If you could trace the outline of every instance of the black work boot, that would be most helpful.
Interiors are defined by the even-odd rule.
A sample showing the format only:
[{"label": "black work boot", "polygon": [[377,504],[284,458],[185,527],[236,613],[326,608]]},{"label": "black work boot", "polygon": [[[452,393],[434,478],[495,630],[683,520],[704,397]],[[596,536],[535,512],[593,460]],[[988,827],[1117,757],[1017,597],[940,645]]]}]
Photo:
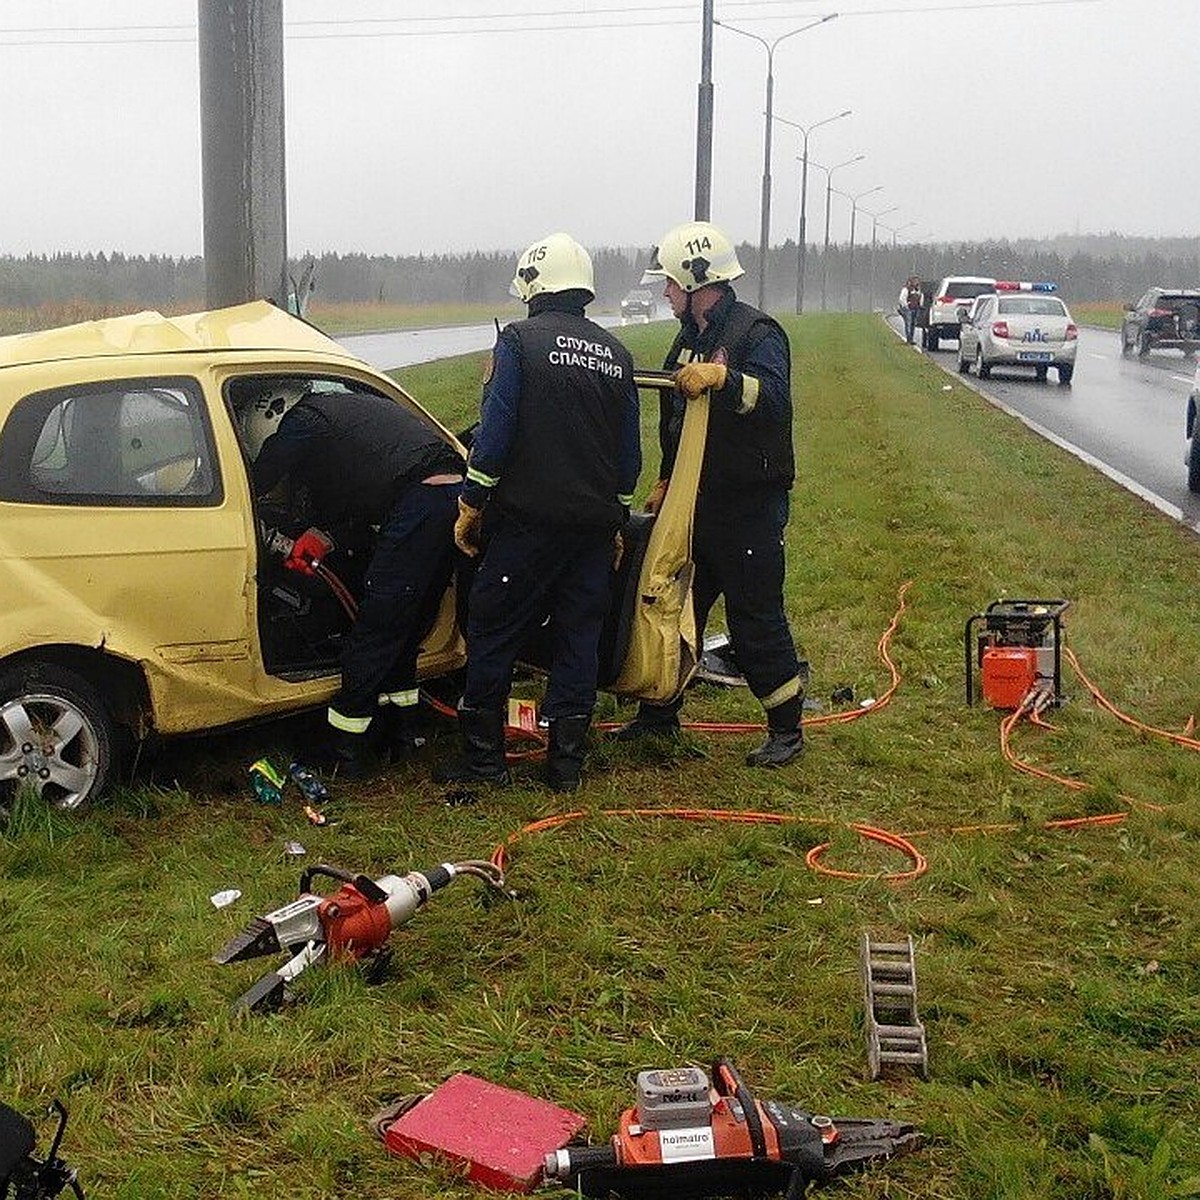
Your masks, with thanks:
[{"label": "black work boot", "polygon": [[585,756],[587,736],[591,721],[591,715],[555,718],[549,722],[549,738],[546,768],[546,781],[554,792],[567,793],[576,791],[580,785],[582,764]]},{"label": "black work boot", "polygon": [[412,759],[425,743],[425,738],[419,730],[417,706],[386,705],[381,707],[371,726],[376,752],[389,763],[396,764]]},{"label": "black work boot", "polygon": [[803,692],[794,698],[767,710],[768,726],[767,737],[763,744],[746,756],[745,762],[748,766],[768,768],[782,767],[801,754],[804,748],[802,720]]},{"label": "black work boot", "polygon": [[298,753],[299,760],[324,772],[335,774],[339,778],[352,780],[365,778],[370,772],[373,765],[373,757],[367,733],[354,733],[343,730],[331,729],[328,738],[313,751]]},{"label": "black work boot", "polygon": [[509,783],[510,779],[505,756],[505,715],[501,710],[461,708],[458,714],[462,751],[457,758],[435,769],[433,773],[434,782],[441,784],[454,783]]},{"label": "black work boot", "polygon": [[642,703],[639,707],[637,715],[633,721],[609,735],[610,739],[619,742],[632,742],[651,737],[672,738],[679,736],[680,725],[676,709],[668,706],[654,705]]}]

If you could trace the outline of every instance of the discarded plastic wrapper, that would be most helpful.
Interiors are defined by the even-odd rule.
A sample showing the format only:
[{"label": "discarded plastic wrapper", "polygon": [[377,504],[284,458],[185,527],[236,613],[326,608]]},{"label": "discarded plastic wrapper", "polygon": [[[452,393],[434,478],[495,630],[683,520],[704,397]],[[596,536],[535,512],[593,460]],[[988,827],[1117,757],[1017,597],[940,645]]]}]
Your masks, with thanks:
[{"label": "discarded plastic wrapper", "polygon": [[284,851],[285,855],[293,857],[299,857],[307,854],[307,850],[299,841],[290,840],[285,842],[284,847]]},{"label": "discarded plastic wrapper", "polygon": [[256,797],[260,802],[270,804],[281,804],[283,789],[286,783],[286,778],[267,758],[260,758],[249,767],[248,771],[252,788]]},{"label": "discarded plastic wrapper", "polygon": [[328,818],[325,814],[314,808],[310,805],[306,804],[303,808],[304,814],[311,824],[318,826],[323,826],[328,824]]},{"label": "discarded plastic wrapper", "polygon": [[288,766],[288,775],[298,788],[307,803],[315,805],[324,804],[330,800],[330,793],[322,781],[307,767],[300,761],[293,760]]},{"label": "discarded plastic wrapper", "polygon": [[233,903],[243,895],[239,889],[228,889],[214,893],[210,898],[211,903],[218,909],[226,907]]}]

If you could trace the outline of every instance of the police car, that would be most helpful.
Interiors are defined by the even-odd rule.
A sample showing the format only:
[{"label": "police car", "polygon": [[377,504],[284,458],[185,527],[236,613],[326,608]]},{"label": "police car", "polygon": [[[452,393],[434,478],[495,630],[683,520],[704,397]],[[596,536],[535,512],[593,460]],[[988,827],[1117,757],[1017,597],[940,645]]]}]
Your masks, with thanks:
[{"label": "police car", "polygon": [[930,295],[928,314],[923,340],[926,349],[936,351],[942,338],[959,338],[962,308],[969,308],[976,297],[993,292],[996,282],[993,278],[968,276],[950,276],[942,279]]},{"label": "police car", "polygon": [[1073,376],[1077,349],[1078,330],[1065,303],[1055,293],[1057,285],[1047,282],[998,281],[993,294],[978,296],[961,326],[959,336],[958,371],[966,375],[973,364],[980,379],[987,379],[995,366],[1031,369],[1038,380],[1044,381],[1051,367],[1055,368],[1060,385],[1070,384]]}]

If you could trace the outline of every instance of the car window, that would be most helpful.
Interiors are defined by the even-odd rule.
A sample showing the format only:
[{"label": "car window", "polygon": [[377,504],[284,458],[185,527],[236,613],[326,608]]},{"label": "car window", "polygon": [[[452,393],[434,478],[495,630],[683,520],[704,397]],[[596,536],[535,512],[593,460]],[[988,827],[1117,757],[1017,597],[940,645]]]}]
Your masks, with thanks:
[{"label": "car window", "polygon": [[948,280],[944,294],[948,295],[960,300],[972,299],[978,296],[992,291],[994,285],[984,282],[968,282]]},{"label": "car window", "polygon": [[95,383],[27,396],[17,405],[0,442],[0,495],[3,499],[45,503],[165,505],[217,503],[221,498],[202,395],[194,381],[139,380]]},{"label": "car window", "polygon": [[1016,296],[1002,298],[999,303],[999,313],[1007,315],[1029,315],[1066,316],[1065,307],[1061,301],[1050,297]]}]

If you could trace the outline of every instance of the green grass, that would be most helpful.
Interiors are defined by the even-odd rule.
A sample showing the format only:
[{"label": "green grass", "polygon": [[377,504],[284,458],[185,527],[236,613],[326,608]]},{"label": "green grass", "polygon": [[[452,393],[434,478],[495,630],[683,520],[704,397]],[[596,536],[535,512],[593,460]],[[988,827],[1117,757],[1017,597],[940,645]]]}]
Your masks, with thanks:
[{"label": "green grass", "polygon": [[[1200,1162],[1200,919],[1195,866],[1200,848],[1200,756],[1136,733],[1096,708],[1072,676],[1052,731],[1021,727],[1013,738],[1021,756],[1093,786],[1081,794],[1013,771],[999,755],[997,713],[962,702],[963,622],[999,596],[1065,596],[1069,645],[1113,702],[1153,724],[1178,729],[1197,708],[1199,549],[1194,537],[1002,414],[865,317],[789,317],[794,349],[798,472],[789,537],[788,609],[822,705],[839,684],[876,696],[889,682],[875,646],[912,581],[891,650],[903,679],[892,704],[850,724],[812,730],[805,759],[782,773],[751,773],[739,764],[756,735],[690,736],[679,750],[598,746],[583,791],[568,800],[546,792],[532,776],[472,807],[445,807],[423,761],[336,791],[336,825],[309,827],[293,794],[281,809],[252,801],[244,768],[297,736],[297,722],[170,748],[146,783],[71,819],[22,803],[0,838],[0,1097],[28,1111],[60,1094],[73,1112],[64,1151],[91,1194],[116,1196],[465,1197],[479,1194],[435,1168],[386,1157],[364,1124],[382,1104],[466,1070],[583,1112],[595,1136],[608,1136],[641,1068],[731,1056],[758,1091],[829,1113],[902,1117],[929,1133],[927,1148],[837,1189],[858,1200],[1098,1200],[1179,1196]],[[294,837],[317,859],[378,874],[487,854],[528,821],[560,811],[695,804],[787,815],[785,826],[703,825],[596,815],[517,842],[508,867],[519,901],[486,905],[474,880],[457,882],[395,936],[391,974],[371,987],[354,970],[330,969],[300,981],[300,1004],[279,1015],[235,1021],[226,1006],[267,963],[216,968],[208,956],[253,915],[291,897],[300,867],[282,849]],[[928,1029],[931,1075],[867,1082],[856,947],[860,931],[915,937],[921,1013]],[[478,404],[481,356],[402,370],[400,381],[455,428],[470,423]],[[930,861],[926,875],[905,885],[816,874],[804,865],[811,846],[829,840],[828,865],[867,873],[903,869],[905,860],[850,833],[850,821],[907,833]],[[693,690],[684,716],[757,721],[745,691]],[[665,324],[623,329],[640,362],[657,367],[671,329]],[[1047,819],[1128,810],[1124,825],[1051,832]],[[428,757],[450,752],[453,730],[439,725]],[[245,895],[217,912],[207,897],[230,886]],[[646,489],[657,465],[648,404]],[[606,697],[600,717],[627,715]]]},{"label": "green grass", "polygon": [[1074,303],[1070,305],[1071,311],[1076,320],[1085,324],[1107,328],[1117,329],[1121,327],[1125,306],[1118,302],[1091,302],[1089,303]]}]

